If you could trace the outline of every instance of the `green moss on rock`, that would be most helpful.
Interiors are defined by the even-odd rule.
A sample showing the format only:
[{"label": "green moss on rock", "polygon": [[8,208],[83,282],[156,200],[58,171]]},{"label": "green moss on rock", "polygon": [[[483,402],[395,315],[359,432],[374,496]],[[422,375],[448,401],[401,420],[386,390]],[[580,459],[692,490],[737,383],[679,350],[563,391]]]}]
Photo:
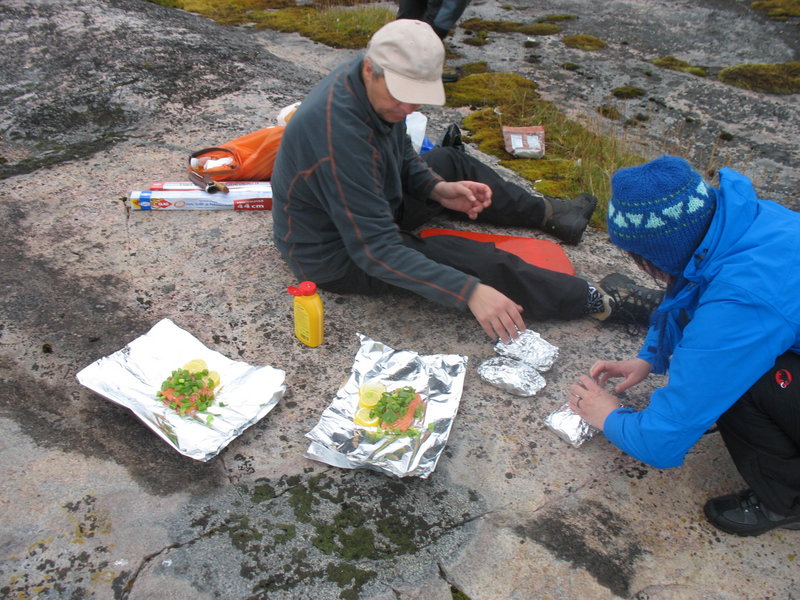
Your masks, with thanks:
[{"label": "green moss on rock", "polygon": [[552,14],[544,16],[538,21],[545,22],[560,22],[574,20],[577,18],[575,15],[565,14]]},{"label": "green moss on rock", "polygon": [[606,118],[612,120],[622,120],[622,115],[616,107],[604,104],[597,108],[597,113]]},{"label": "green moss on rock", "polygon": [[479,47],[484,45],[489,42],[488,32],[484,31],[478,31],[473,35],[469,37],[463,39],[463,43],[472,46]]},{"label": "green moss on rock", "polygon": [[658,58],[651,61],[655,66],[680,72],[683,72],[702,77],[708,76],[706,70],[701,67],[694,66],[673,56],[665,56],[667,57]]},{"label": "green moss on rock", "polygon": [[480,62],[468,63],[464,64],[459,67],[464,75],[480,74],[489,72],[488,64],[484,61],[478,61]]},{"label": "green moss on rock", "polygon": [[517,29],[518,32],[528,35],[545,36],[559,34],[562,30],[561,26],[551,23],[539,23],[523,26]]},{"label": "green moss on rock", "polygon": [[344,600],[358,600],[361,588],[377,575],[374,571],[362,569],[348,563],[342,562],[340,563],[332,563],[327,566],[326,571],[329,580],[335,583],[341,588],[350,585],[350,588],[344,589],[340,592],[340,597]]},{"label": "green moss on rock", "polygon": [[753,63],[739,65],[726,68],[719,72],[718,79],[727,84],[744,89],[769,94],[789,94],[800,93],[800,61],[775,64]]},{"label": "green moss on rock", "polygon": [[616,88],[612,91],[612,95],[618,98],[623,99],[630,99],[637,98],[643,96],[646,92],[641,88],[633,86],[623,86]]},{"label": "green moss on rock", "polygon": [[[500,158],[500,164],[535,184],[536,189],[546,194],[562,198],[572,198],[583,192],[590,192],[598,196],[598,207],[591,224],[602,228],[609,192],[609,176],[618,168],[642,163],[641,158],[624,150],[615,138],[598,135],[560,113],[554,104],[540,100],[535,84],[520,77],[496,77],[503,74],[493,73],[491,78],[482,79],[477,76],[474,80],[463,82],[458,101],[450,105],[469,105],[477,109],[462,120],[464,140],[475,144],[481,152]],[[541,125],[545,127],[545,157],[541,159],[517,159],[506,151],[502,131],[502,126],[526,126]]]},{"label": "green moss on rock", "polygon": [[538,97],[536,90],[538,86],[528,79],[519,75],[510,73],[480,73],[466,76],[457,82],[448,85],[447,101],[446,105],[451,107],[466,106],[478,107],[503,105],[514,101],[514,97],[520,94],[525,94],[531,97]]},{"label": "green moss on rock", "polygon": [[590,51],[602,49],[606,47],[606,43],[602,40],[594,36],[586,34],[578,34],[574,35],[566,36],[561,40],[566,46],[577,49]]},{"label": "green moss on rock", "polygon": [[765,12],[769,18],[777,20],[786,20],[792,17],[800,17],[800,0],[761,0],[750,3],[751,8]]}]

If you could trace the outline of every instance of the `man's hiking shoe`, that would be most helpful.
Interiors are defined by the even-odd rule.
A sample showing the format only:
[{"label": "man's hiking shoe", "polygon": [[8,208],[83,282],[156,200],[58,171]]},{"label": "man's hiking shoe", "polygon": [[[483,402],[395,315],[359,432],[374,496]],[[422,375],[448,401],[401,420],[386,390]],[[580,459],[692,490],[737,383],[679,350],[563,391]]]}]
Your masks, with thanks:
[{"label": "man's hiking shoe", "polygon": [[592,195],[584,193],[569,201],[550,197],[542,196],[546,206],[544,219],[541,226],[541,230],[554,236],[568,244],[576,245],[581,241],[583,234],[596,207],[597,199]]},{"label": "man's hiking shoe", "polygon": [[725,532],[741,536],[750,536],[759,535],[776,528],[795,529],[800,529],[800,515],[782,515],[774,512],[762,505],[753,490],[746,490],[737,494],[726,495],[711,499],[704,506],[705,515],[713,525]]},{"label": "man's hiking shoe", "polygon": [[611,273],[601,280],[598,286],[603,294],[610,298],[610,314],[606,314],[605,318],[598,316],[596,317],[608,323],[619,323],[631,326],[648,326],[652,312],[658,307],[663,297],[662,291],[638,285],[631,278],[619,273]]}]

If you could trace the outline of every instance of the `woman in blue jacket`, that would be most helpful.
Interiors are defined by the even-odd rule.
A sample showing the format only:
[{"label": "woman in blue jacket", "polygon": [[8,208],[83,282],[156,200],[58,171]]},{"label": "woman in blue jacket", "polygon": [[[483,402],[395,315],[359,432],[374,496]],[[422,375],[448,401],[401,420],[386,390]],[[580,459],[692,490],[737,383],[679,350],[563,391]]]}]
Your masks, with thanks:
[{"label": "woman in blue jacket", "polygon": [[[666,296],[652,317],[644,345],[636,358],[623,361],[598,361],[571,389],[570,407],[625,452],[655,468],[681,466],[688,451],[715,422],[733,460],[749,490],[708,500],[704,509],[708,519],[721,530],[740,535],[758,535],[776,527],[800,529],[800,277],[800,214],[773,202],[758,199],[749,179],[725,167],[719,174],[719,188],[712,188],[681,158],[665,156],[648,163],[617,171],[612,178],[612,195],[608,211],[608,232],[613,243],[630,254],[645,272],[667,284]],[[666,385],[656,390],[643,410],[622,409],[618,398],[603,389],[610,378],[623,378],[613,389],[619,394],[642,381],[651,372],[670,375]]]}]

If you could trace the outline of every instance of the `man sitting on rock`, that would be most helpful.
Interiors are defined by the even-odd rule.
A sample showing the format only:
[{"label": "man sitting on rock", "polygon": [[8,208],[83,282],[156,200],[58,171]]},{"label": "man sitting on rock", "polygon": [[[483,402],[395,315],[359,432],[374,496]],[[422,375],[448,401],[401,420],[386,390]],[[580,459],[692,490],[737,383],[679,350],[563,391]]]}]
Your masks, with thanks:
[{"label": "man sitting on rock", "polygon": [[435,148],[421,157],[413,148],[405,126],[405,118],[424,104],[443,105],[445,98],[441,75],[445,47],[431,27],[421,21],[400,19],[387,24],[372,36],[365,56],[334,70],[309,93],[289,122],[283,136],[272,177],[274,242],[296,276],[333,293],[377,294],[404,289],[441,304],[471,311],[488,336],[507,341],[525,329],[525,320],[574,319],[591,313],[600,318],[608,317],[610,298],[581,278],[533,266],[491,244],[450,236],[419,237],[410,232],[443,209],[492,224],[533,226],[574,244],[579,243],[597,200],[586,193],[570,202],[530,193],[498,176],[492,169],[456,147]]}]

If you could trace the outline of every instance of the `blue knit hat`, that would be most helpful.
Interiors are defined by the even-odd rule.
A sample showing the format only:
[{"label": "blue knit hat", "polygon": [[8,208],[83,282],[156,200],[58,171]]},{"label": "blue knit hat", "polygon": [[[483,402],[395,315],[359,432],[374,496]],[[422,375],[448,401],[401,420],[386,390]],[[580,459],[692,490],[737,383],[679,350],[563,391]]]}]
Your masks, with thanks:
[{"label": "blue knit hat", "polygon": [[664,156],[642,165],[618,170],[611,178],[612,194],[609,202],[607,226],[611,241],[621,249],[643,256],[661,270],[672,275],[679,275],[687,265],[693,252],[705,234],[713,216],[716,203],[716,193],[683,158]]}]

